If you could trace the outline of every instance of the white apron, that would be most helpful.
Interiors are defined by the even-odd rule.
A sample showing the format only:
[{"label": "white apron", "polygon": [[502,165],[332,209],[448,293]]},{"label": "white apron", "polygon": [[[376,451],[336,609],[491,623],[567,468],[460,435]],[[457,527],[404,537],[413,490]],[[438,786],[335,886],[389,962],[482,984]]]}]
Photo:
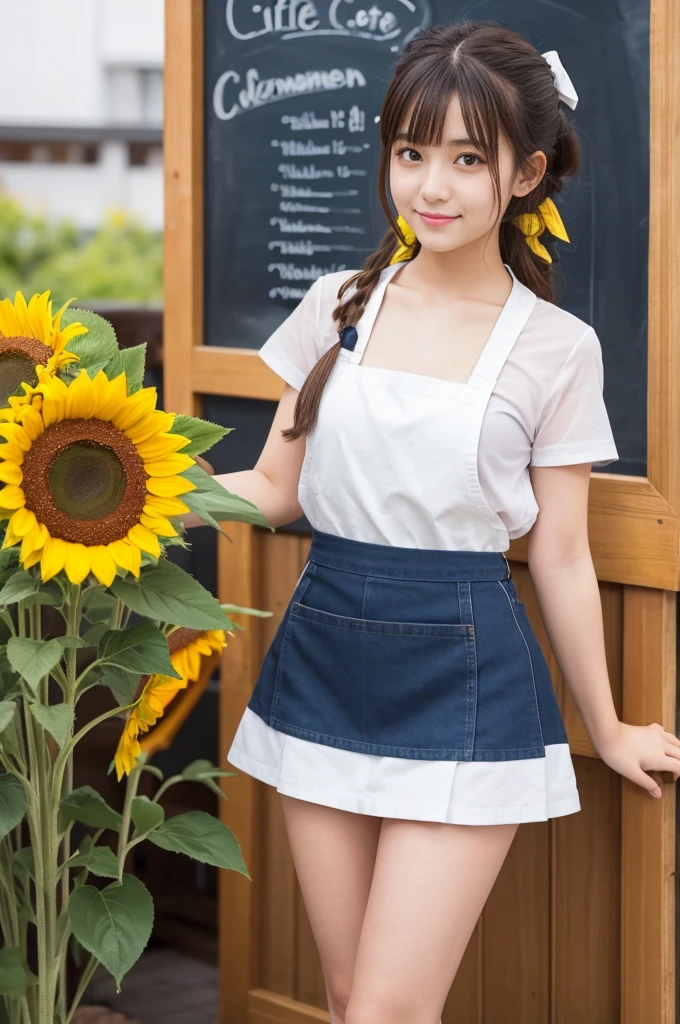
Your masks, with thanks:
[{"label": "white apron", "polygon": [[[312,526],[328,534],[381,544],[434,549],[505,552],[509,546],[508,530],[484,498],[478,477],[478,446],[484,414],[499,375],[537,300],[505,264],[513,279],[512,291],[467,382],[457,383],[397,370],[359,365],[389,281],[401,264],[394,264],[383,271],[359,323],[354,351],[342,348],[320,403],[318,423],[308,439],[299,485],[299,501]],[[568,743],[546,744],[545,757],[508,761],[426,761],[374,755],[324,745],[279,732],[246,707],[227,757],[228,762],[287,794],[358,813],[465,824],[487,824],[541,820],[578,811],[580,806]]]}]

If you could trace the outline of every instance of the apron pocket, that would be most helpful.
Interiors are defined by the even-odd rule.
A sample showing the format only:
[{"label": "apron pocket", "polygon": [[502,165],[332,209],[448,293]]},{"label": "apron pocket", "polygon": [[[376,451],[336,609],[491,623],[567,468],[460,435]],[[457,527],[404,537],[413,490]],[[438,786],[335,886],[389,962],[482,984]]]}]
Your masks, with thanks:
[{"label": "apron pocket", "polygon": [[477,685],[475,634],[472,625],[386,621],[349,617],[293,602],[281,649],[272,708],[272,724],[303,738],[365,753],[427,759],[470,760],[473,752]]}]

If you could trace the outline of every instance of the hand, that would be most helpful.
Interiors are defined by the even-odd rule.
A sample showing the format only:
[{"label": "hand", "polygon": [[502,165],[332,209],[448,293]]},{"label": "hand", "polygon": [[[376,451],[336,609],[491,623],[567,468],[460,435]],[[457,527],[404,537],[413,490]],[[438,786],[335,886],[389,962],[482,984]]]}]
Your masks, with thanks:
[{"label": "hand", "polygon": [[214,475],[214,467],[205,459],[198,455],[194,456],[195,461],[203,470],[211,475]]},{"label": "hand", "polygon": [[675,782],[680,775],[680,739],[675,735],[666,731],[659,723],[653,723],[647,726],[633,726],[619,721],[617,730],[602,744],[598,745],[598,752],[605,763],[625,777],[647,790],[652,797],[660,798],[662,794],[660,787],[647,771],[662,771],[672,773]]}]

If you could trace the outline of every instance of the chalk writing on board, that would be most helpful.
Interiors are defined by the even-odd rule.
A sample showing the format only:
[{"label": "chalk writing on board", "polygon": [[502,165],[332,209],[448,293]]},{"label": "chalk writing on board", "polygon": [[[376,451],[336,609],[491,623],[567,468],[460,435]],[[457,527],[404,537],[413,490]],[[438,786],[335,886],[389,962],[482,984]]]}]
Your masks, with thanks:
[{"label": "chalk writing on board", "polygon": [[245,4],[236,0],[227,0],[225,14],[228,31],[234,39],[246,41],[269,35],[277,35],[282,41],[315,36],[348,36],[383,43],[399,39],[402,44],[429,22],[427,5],[409,0],[375,0],[368,6],[355,6],[354,0],[333,0],[328,4],[318,4],[311,0],[277,0],[269,4]]},{"label": "chalk writing on board", "polygon": [[241,83],[241,75],[233,69],[226,70],[218,78],[213,91],[213,103],[216,116],[221,120],[230,120],[239,114],[271,103],[288,99],[296,95],[330,92],[342,89],[362,88],[366,85],[366,78],[357,68],[310,70],[284,76],[261,79],[258,70],[250,67],[245,74],[246,86],[237,92],[238,102],[234,101],[227,108],[228,98],[234,93],[227,87]]}]

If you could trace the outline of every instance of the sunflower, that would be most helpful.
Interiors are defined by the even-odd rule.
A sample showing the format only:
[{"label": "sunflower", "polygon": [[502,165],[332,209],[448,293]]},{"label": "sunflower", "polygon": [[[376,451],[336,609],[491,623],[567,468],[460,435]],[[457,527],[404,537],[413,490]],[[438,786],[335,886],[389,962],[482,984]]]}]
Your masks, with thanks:
[{"label": "sunflower", "polygon": [[61,318],[70,301],[64,304],[53,317],[49,291],[33,295],[27,304],[23,294],[18,291],[15,296],[14,304],[8,297],[0,301],[0,406],[6,406],[11,397],[22,384],[27,395],[47,375],[54,375],[61,367],[79,359],[75,354],[66,351],[66,346],[71,339],[88,331],[81,323],[73,323],[62,329]]},{"label": "sunflower", "polygon": [[13,422],[0,423],[0,483],[0,519],[8,519],[3,548],[20,545],[19,559],[25,570],[40,562],[43,583],[63,570],[73,584],[81,583],[91,571],[104,586],[110,586],[119,567],[139,576],[142,552],[158,557],[162,554],[158,538],[178,535],[168,517],[189,511],[178,496],[195,488],[193,483],[179,475],[195,462],[191,457],[177,452],[189,442],[185,437],[169,433],[175,415],[156,410],[156,388],[144,388],[129,396],[124,372],[111,380],[100,370],[92,380],[83,369],[70,385],[55,376],[38,384],[34,400],[16,410]]},{"label": "sunflower", "polygon": [[[202,631],[183,627],[174,630],[168,638],[170,660],[180,679],[157,674],[143,678],[141,700],[129,713],[115,755],[115,762],[118,781],[135,768],[137,759],[143,751],[150,755],[159,749],[167,748],[182,723],[204,690],[226,642],[225,633],[221,630]],[[152,729],[171,704],[171,709],[160,727]],[[140,734],[146,734],[140,741]]]}]

